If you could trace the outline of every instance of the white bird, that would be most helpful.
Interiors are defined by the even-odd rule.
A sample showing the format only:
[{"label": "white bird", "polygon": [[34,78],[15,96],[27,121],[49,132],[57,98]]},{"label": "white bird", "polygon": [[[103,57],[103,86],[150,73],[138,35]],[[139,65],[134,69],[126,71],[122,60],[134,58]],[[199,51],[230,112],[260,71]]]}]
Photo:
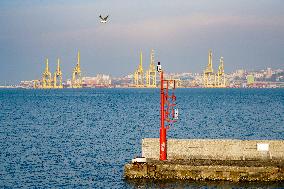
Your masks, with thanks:
[{"label": "white bird", "polygon": [[107,19],[109,15],[103,18],[100,14],[99,18],[100,16],[101,20],[100,22],[102,23],[106,23],[107,21]]}]

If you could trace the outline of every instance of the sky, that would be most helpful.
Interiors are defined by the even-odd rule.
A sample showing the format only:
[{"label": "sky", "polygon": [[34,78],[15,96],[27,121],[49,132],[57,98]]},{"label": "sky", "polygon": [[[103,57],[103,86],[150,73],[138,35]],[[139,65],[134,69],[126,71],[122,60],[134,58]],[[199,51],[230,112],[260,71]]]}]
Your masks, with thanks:
[{"label": "sky", "polygon": [[[225,72],[230,72],[237,69],[256,70],[271,68],[284,68],[284,0],[278,0],[185,0],[99,0],[0,0],[0,85],[7,84],[15,84],[22,80],[40,79],[42,73],[45,67],[45,58],[49,59],[50,70],[54,72],[56,68],[56,60],[60,57],[64,80],[71,77],[72,71],[76,63],[77,50],[80,50],[81,58],[81,67],[83,76],[94,76],[99,73],[108,74],[114,77],[124,76],[134,72],[138,66],[140,50],[143,54],[143,66],[146,71],[149,66],[151,48],[155,50],[155,62],[160,61],[166,72],[194,72],[201,73],[207,64],[209,48],[213,50],[213,69],[217,70],[220,57],[224,56]],[[105,24],[100,23],[99,14],[104,16],[109,14],[109,21]]]}]

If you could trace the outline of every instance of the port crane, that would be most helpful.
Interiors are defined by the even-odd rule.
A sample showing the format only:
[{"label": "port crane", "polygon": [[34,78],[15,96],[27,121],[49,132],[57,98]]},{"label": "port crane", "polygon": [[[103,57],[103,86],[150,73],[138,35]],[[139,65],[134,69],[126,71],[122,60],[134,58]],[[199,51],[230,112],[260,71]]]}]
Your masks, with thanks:
[{"label": "port crane", "polygon": [[80,52],[78,51],[77,59],[77,63],[74,69],[73,68],[72,79],[71,85],[72,83],[72,88],[82,88],[82,79],[81,74],[80,59]]}]

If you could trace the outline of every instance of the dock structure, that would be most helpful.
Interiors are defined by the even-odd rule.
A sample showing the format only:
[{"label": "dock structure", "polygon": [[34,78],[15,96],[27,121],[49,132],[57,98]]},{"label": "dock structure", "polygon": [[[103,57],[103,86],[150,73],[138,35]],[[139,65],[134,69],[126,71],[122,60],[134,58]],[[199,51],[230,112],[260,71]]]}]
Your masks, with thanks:
[{"label": "dock structure", "polygon": [[212,56],[212,51],[210,48],[208,55],[208,63],[203,73],[203,87],[208,88],[225,88],[226,86],[226,79],[224,69],[224,58],[222,57],[220,58],[220,62],[217,73],[215,74],[213,69]]},{"label": "dock structure", "polygon": [[77,59],[77,63],[74,69],[73,70],[72,76],[71,87],[74,88],[82,88],[82,78],[81,74],[80,59],[80,53],[78,50]]},{"label": "dock structure", "polygon": [[52,88],[52,75],[50,71],[49,70],[48,57],[46,60],[46,67],[42,75],[42,84],[41,88],[45,89]]},{"label": "dock structure", "polygon": [[222,56],[220,59],[220,64],[218,68],[218,71],[215,78],[215,83],[217,88],[222,88],[226,87],[226,80],[224,70],[224,61]]},{"label": "dock structure", "polygon": [[135,88],[157,88],[157,74],[155,62],[154,57],[154,49],[151,49],[150,58],[149,70],[144,70],[143,67],[143,60],[142,51],[140,51],[140,61],[138,67],[133,74],[133,84],[129,86]]},{"label": "dock structure", "polygon": [[134,74],[134,83],[135,87],[142,88],[140,87],[144,87],[144,77],[143,72],[144,74],[143,67],[143,63],[142,54],[142,50],[140,53],[140,61],[139,65]]},{"label": "dock structure", "polygon": [[240,181],[284,181],[284,140],[233,140],[211,139],[170,139],[167,141],[168,149],[168,157],[166,161],[159,161],[159,139],[147,138],[142,140],[142,156],[146,158],[146,162],[138,163],[137,162],[125,164],[124,174],[125,178],[130,179],[136,178],[164,180],[165,179],[177,179],[200,180],[225,180],[237,182]]},{"label": "dock structure", "polygon": [[62,79],[62,72],[60,66],[60,60],[58,57],[57,62],[57,68],[54,74],[54,77],[53,82],[54,86],[52,87],[61,89],[63,88]]},{"label": "dock structure", "polygon": [[146,73],[146,87],[149,88],[155,88],[157,87],[156,76],[157,75],[156,72],[156,67],[154,61],[154,51],[152,48],[150,58],[150,63],[149,68]]},{"label": "dock structure", "polygon": [[[45,69],[42,75],[42,78],[40,79],[32,80],[33,82],[33,88],[36,89],[63,89],[63,76],[62,78],[63,73],[61,68],[60,65],[60,60],[58,57],[57,62],[57,67],[55,71],[53,77],[49,67],[49,62],[47,57],[46,60],[45,65]],[[72,78],[70,87],[75,88],[82,88],[82,80],[80,62],[80,52],[78,51],[77,59],[77,63],[72,73]]]},{"label": "dock structure", "polygon": [[203,78],[204,86],[208,88],[209,87],[214,87],[214,83],[215,77],[213,69],[212,58],[212,50],[209,50],[208,59],[208,64],[203,74]]}]

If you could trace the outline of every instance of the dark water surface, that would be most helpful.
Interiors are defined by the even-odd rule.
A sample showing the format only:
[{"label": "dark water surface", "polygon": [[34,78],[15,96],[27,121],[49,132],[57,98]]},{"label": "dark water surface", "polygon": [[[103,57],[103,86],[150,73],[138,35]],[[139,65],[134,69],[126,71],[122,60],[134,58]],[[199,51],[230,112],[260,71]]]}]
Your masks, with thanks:
[{"label": "dark water surface", "polygon": [[[124,181],[123,176],[123,165],[134,157],[141,154],[141,139],[147,137],[159,137],[159,89],[88,89],[74,90],[70,89],[58,90],[24,90],[0,89],[0,188],[137,188],[216,188],[221,187],[225,188],[238,187],[244,188],[248,187],[257,188],[284,188],[284,183],[243,183],[237,184],[225,182],[169,182]],[[222,138],[245,139],[284,139],[284,89],[178,89],[176,93],[180,115],[180,120],[168,132],[169,138]]]}]

